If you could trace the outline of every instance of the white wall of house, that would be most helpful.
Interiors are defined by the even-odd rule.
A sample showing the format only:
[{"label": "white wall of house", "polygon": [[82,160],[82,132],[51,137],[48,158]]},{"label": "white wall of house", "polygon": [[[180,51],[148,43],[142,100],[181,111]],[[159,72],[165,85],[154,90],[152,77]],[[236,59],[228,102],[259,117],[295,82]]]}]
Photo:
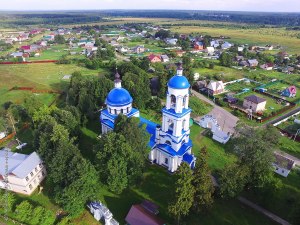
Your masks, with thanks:
[{"label": "white wall of house", "polygon": [[251,101],[249,101],[246,99],[244,99],[243,106],[244,108],[248,109],[252,109],[252,111],[256,113],[257,112],[263,111],[265,110],[266,102],[267,101],[262,102],[257,104]]}]

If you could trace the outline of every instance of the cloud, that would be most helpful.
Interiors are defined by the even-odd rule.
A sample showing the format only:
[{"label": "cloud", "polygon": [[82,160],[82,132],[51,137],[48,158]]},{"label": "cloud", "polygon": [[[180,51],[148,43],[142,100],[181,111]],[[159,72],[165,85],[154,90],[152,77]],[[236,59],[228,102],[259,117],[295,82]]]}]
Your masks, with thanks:
[{"label": "cloud", "polygon": [[91,9],[97,10],[106,9],[179,9],[202,10],[231,10],[236,11],[240,10],[245,11],[272,11],[293,12],[300,9],[300,0],[267,0],[263,1],[259,0],[186,0],[48,0],[44,1],[40,0],[1,0],[6,3],[0,4],[0,10],[70,10],[74,9],[78,10]]}]

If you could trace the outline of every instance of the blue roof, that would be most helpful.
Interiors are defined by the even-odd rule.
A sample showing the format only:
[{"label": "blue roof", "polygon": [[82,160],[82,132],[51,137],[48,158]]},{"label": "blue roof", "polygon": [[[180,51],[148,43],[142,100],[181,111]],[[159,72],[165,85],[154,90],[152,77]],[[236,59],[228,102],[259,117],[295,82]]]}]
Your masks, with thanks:
[{"label": "blue roof", "polygon": [[170,87],[176,89],[187,89],[191,86],[190,85],[186,77],[184,76],[174,75],[176,76],[174,76],[169,80],[168,85]]},{"label": "blue roof", "polygon": [[180,118],[191,112],[191,110],[189,107],[188,109],[184,108],[182,109],[182,113],[176,113],[174,109],[166,109],[166,108],[165,106],[162,110],[162,112],[173,116],[179,118]]},{"label": "blue roof", "polygon": [[155,123],[144,118],[140,117],[140,120],[141,124],[146,124],[146,128],[147,132],[151,135],[148,145],[151,148],[153,148],[155,145],[156,144],[155,141],[156,128],[158,124]]},{"label": "blue roof", "polygon": [[183,161],[187,162],[189,165],[193,162],[195,157],[193,155],[186,153],[183,157]]},{"label": "blue roof", "polygon": [[108,126],[113,129],[114,129],[114,123],[111,121],[106,119],[102,119],[104,120],[101,120],[101,124],[102,123]]},{"label": "blue roof", "polygon": [[165,144],[161,144],[157,145],[157,147],[165,152],[170,155],[175,156],[181,156],[185,154],[192,146],[192,142],[190,139],[189,142],[182,145],[178,152],[177,152],[169,145]]},{"label": "blue roof", "polygon": [[[105,109],[101,111],[101,114],[103,114],[113,120],[119,115],[111,114],[107,111],[109,110],[107,109]],[[134,115],[140,111],[134,108],[132,108],[130,112],[131,113],[129,113],[125,115],[129,118],[133,116]]]},{"label": "blue roof", "polygon": [[130,94],[126,89],[122,88],[115,88],[111,90],[108,95],[106,101],[107,104],[113,106],[122,106],[130,104],[133,100]]}]

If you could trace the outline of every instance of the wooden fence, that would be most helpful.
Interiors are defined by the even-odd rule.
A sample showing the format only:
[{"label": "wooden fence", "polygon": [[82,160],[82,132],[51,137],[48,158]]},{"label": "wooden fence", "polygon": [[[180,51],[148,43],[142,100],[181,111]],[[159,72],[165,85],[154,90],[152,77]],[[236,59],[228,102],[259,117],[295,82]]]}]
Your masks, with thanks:
[{"label": "wooden fence", "polygon": [[39,61],[35,61],[19,62],[0,62],[0,65],[5,65],[20,64],[29,64],[44,63],[55,63],[59,61],[57,60],[37,60]]},{"label": "wooden fence", "polygon": [[16,132],[14,132],[8,135],[2,139],[1,138],[0,143],[2,143],[13,138],[16,134]]}]

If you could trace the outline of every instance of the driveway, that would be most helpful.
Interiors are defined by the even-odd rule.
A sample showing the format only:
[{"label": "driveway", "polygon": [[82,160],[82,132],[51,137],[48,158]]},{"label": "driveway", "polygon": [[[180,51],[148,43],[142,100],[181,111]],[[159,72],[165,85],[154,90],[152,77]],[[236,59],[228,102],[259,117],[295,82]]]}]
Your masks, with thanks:
[{"label": "driveway", "polygon": [[[218,123],[223,131],[227,132],[234,133],[235,129],[234,129],[239,119],[226,110],[219,106],[218,106],[213,102],[201,94],[193,90],[192,89],[192,94],[202,100],[210,104],[214,107],[211,112],[208,113],[208,115],[211,115],[217,119]],[[201,117],[197,118],[195,119],[197,120],[201,118]]]}]

